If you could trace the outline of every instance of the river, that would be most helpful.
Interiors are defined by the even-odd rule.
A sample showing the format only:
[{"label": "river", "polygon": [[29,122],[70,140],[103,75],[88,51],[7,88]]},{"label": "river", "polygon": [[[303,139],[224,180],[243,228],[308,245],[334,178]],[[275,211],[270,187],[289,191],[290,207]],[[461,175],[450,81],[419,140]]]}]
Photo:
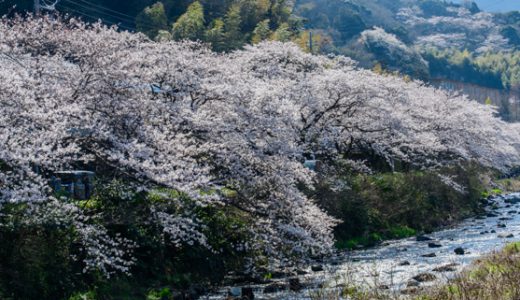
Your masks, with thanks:
[{"label": "river", "polygon": [[[452,227],[427,235],[425,240],[418,241],[417,237],[399,240],[388,241],[377,247],[362,250],[339,253],[323,262],[314,264],[314,269],[310,266],[305,270],[308,274],[292,277],[293,289],[298,291],[291,291],[289,282],[291,278],[279,278],[268,284],[250,285],[244,287],[253,289],[256,299],[313,299],[312,295],[320,293],[335,293],[347,286],[358,286],[390,293],[400,293],[415,288],[410,286],[425,286],[443,282],[454,276],[476,259],[501,248],[509,242],[520,240],[520,193],[494,197],[488,213],[483,216],[468,219]],[[222,287],[216,294],[201,299],[223,299],[230,293],[238,297],[243,291],[243,286]],[[427,282],[419,282],[411,278],[423,273]],[[465,252],[461,256],[460,247]],[[454,253],[458,247],[459,254]],[[439,271],[439,267],[446,267]]]}]

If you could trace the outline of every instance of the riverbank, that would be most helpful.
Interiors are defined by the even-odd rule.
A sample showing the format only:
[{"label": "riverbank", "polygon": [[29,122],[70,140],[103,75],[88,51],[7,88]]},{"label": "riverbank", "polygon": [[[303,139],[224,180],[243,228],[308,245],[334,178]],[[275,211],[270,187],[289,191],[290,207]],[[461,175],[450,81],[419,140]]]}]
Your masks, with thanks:
[{"label": "riverbank", "polygon": [[472,264],[514,240],[520,233],[520,193],[511,195],[494,197],[489,200],[490,204],[485,215],[468,219],[452,227],[426,235],[405,239],[388,241],[374,248],[339,253],[332,258],[315,262],[300,274],[288,275],[284,278],[275,278],[264,284],[235,285],[223,288],[208,299],[221,299],[233,294],[232,299],[240,299],[244,291],[254,291],[256,299],[296,299],[329,300],[349,298],[357,300],[374,299],[421,299],[437,287],[456,279],[459,274]]},{"label": "riverbank", "polygon": [[[478,165],[469,164],[464,166],[446,167],[439,170],[420,171],[412,170],[397,172],[381,172],[373,174],[350,174],[346,172],[339,176],[331,173],[324,174],[313,195],[327,212],[342,222],[335,229],[336,247],[341,250],[345,249],[349,250],[372,247],[386,240],[405,238],[434,231],[456,224],[464,219],[484,213],[489,204],[488,198],[504,193],[509,193],[520,190],[520,180],[516,178],[499,179],[501,174]],[[338,190],[336,186],[338,181],[346,185]]]},{"label": "riverbank", "polygon": [[503,300],[512,299],[520,299],[520,242],[514,242],[506,246],[503,250],[495,252],[476,261],[473,265],[447,284],[434,288],[418,297],[417,300],[455,300],[470,299],[474,300],[497,299]]}]

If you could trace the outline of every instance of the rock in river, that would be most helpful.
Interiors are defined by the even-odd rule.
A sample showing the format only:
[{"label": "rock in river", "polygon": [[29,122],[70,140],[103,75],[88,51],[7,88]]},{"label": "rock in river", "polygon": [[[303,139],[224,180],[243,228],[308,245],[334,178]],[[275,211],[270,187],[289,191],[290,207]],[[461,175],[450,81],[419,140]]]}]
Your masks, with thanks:
[{"label": "rock in river", "polygon": [[295,277],[297,278],[293,278],[289,279],[289,287],[291,291],[296,291],[296,292],[301,290],[302,289],[302,285],[299,278]]},{"label": "rock in river", "polygon": [[428,242],[428,247],[431,248],[439,248],[443,246],[439,243],[435,242],[430,242],[429,244]]},{"label": "rock in river", "polygon": [[313,265],[312,267],[311,265],[311,270],[314,272],[319,272],[324,270],[322,265]]},{"label": "rock in river", "polygon": [[432,258],[438,256],[434,253],[431,253],[427,254],[421,255],[421,257]]},{"label": "rock in river", "polygon": [[455,254],[459,255],[463,255],[465,254],[465,250],[461,247],[457,247],[459,248],[454,249]]},{"label": "rock in river", "polygon": [[434,274],[430,273],[420,273],[412,278],[418,282],[428,282],[436,280],[437,278]]},{"label": "rock in river", "polygon": [[242,290],[242,300],[254,300],[254,293],[252,288],[250,287],[243,287]]},{"label": "rock in river", "polygon": [[456,271],[456,266],[460,265],[456,263],[451,263],[453,264],[450,264],[438,267],[433,269],[434,272],[452,272]]},{"label": "rock in river", "polygon": [[424,235],[420,235],[416,237],[416,241],[422,242],[423,241],[430,241],[433,239],[429,237]]},{"label": "rock in river", "polygon": [[266,294],[279,292],[287,289],[287,287],[285,284],[281,283],[274,283],[269,285],[264,288],[264,293],[266,293]]}]

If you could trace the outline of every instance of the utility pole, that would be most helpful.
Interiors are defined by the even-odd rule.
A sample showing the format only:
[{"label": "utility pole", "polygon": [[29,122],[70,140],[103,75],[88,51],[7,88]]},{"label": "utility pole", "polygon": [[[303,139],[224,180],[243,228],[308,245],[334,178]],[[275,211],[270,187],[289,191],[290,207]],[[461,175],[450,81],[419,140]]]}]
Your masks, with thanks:
[{"label": "utility pole", "polygon": [[40,0],[34,0],[34,14],[36,15],[40,15],[41,11],[41,7]]}]

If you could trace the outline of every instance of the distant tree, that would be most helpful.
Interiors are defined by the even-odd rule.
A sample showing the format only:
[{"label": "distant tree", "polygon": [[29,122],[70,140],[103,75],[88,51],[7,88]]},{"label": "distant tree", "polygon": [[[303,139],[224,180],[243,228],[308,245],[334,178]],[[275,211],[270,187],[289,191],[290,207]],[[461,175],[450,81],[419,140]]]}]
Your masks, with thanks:
[{"label": "distant tree", "polygon": [[271,0],[241,0],[236,2],[236,5],[240,7],[240,14],[242,18],[241,29],[245,32],[252,32],[259,23],[269,17],[268,13],[269,13],[271,5]]},{"label": "distant tree", "polygon": [[176,40],[182,40],[186,39],[191,40],[197,40],[202,38],[203,36],[205,26],[204,11],[203,6],[197,1],[190,5],[185,13],[179,17],[179,19],[174,23],[172,31],[173,38]]},{"label": "distant tree", "polygon": [[165,8],[162,2],[158,2],[150,6],[145,8],[136,18],[136,24],[137,30],[144,33],[152,39],[156,37],[159,31],[167,29],[167,17],[165,12]]},{"label": "distant tree", "polygon": [[272,32],[271,31],[269,25],[270,21],[271,20],[267,19],[258,23],[256,27],[253,32],[252,43],[256,44],[260,42],[269,38]]},{"label": "distant tree", "polygon": [[282,42],[286,42],[290,41],[293,34],[291,31],[291,29],[288,23],[283,23],[278,28],[273,34],[273,40],[279,41]]},{"label": "distant tree", "polygon": [[172,39],[173,38],[171,32],[170,32],[166,30],[159,30],[159,31],[155,37],[154,39],[159,42],[167,41]]},{"label": "distant tree", "polygon": [[204,40],[211,44],[213,50],[218,52],[226,50],[226,36],[224,30],[224,21],[220,18],[213,20],[213,21],[209,29],[205,33]]},{"label": "distant tree", "polygon": [[382,65],[380,62],[377,62],[372,69],[372,70],[374,73],[382,75],[384,72]]},{"label": "distant tree", "polygon": [[270,18],[274,27],[278,27],[279,26],[290,18],[292,11],[289,5],[287,0],[272,0],[272,2],[270,14]]},{"label": "distant tree", "polygon": [[517,29],[511,26],[506,26],[500,31],[501,35],[508,39],[510,43],[516,46],[520,47],[520,37],[518,33]]},{"label": "distant tree", "polygon": [[242,20],[240,13],[240,7],[237,5],[232,5],[229,9],[225,16],[224,21],[224,27],[225,35],[227,42],[226,50],[236,49],[240,48],[244,44],[245,40],[244,34],[241,32],[241,28]]}]

